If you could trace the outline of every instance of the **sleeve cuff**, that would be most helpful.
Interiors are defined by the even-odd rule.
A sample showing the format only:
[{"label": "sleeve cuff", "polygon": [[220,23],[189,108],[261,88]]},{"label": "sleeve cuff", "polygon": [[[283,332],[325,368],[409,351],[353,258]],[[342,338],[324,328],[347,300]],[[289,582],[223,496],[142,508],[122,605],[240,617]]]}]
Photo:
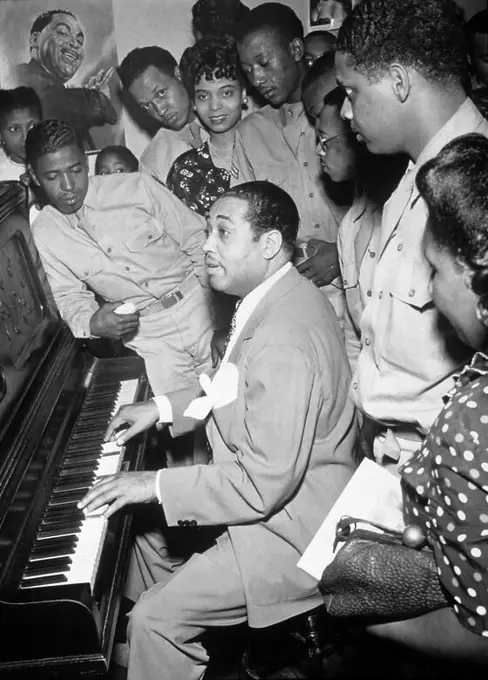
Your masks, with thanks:
[{"label": "sleeve cuff", "polygon": [[156,404],[158,408],[159,414],[159,418],[158,423],[169,424],[173,422],[173,413],[172,406],[170,401],[166,395],[154,396],[153,400]]},{"label": "sleeve cuff", "polygon": [[163,501],[162,501],[160,485],[160,480],[161,474],[163,471],[163,469],[159,469],[157,472],[155,483],[155,492],[159,503],[162,505]]}]

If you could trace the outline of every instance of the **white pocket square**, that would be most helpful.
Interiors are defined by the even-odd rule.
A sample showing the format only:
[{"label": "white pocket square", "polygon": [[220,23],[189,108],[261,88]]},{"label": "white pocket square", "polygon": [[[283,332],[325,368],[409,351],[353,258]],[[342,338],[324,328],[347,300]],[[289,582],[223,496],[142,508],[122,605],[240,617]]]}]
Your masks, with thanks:
[{"label": "white pocket square", "polygon": [[200,384],[206,396],[197,398],[192,401],[184,412],[184,416],[199,420],[204,420],[212,409],[220,408],[234,401],[237,397],[239,372],[236,365],[227,361],[221,366],[212,379],[207,374],[202,374],[199,379]]}]

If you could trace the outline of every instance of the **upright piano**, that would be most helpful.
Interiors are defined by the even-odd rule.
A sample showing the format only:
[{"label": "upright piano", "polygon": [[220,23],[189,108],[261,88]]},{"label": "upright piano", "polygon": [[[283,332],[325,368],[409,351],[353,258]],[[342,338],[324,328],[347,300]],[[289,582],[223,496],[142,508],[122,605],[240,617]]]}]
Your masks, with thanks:
[{"label": "upright piano", "polygon": [[77,341],[58,317],[26,220],[25,197],[20,183],[0,183],[0,678],[60,678],[104,676],[107,672],[130,547],[130,512],[107,520],[102,515],[86,517],[77,509],[77,503],[99,476],[123,470],[142,469],[145,441],[142,436],[121,448],[102,441],[109,420],[120,404],[147,399],[148,387],[141,360],[134,356],[97,358]]}]

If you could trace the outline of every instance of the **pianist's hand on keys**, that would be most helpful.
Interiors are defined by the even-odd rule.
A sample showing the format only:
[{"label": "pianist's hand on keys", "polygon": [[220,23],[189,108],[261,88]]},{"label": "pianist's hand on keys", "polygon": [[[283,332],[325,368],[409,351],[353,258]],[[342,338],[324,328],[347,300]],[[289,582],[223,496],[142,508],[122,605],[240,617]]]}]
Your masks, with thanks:
[{"label": "pianist's hand on keys", "polygon": [[128,405],[121,407],[110,423],[105,436],[105,442],[114,441],[117,445],[121,446],[134,436],[142,432],[157,423],[159,419],[159,411],[157,405],[152,399],[147,402]]},{"label": "pianist's hand on keys", "polygon": [[[157,472],[121,472],[114,475],[110,475],[98,481],[79,503],[78,507],[88,514],[92,513],[105,505],[109,506],[102,512],[107,518],[126,505],[151,502],[157,500],[155,488]],[[147,429],[159,421],[159,411],[155,402],[151,400],[146,403],[126,405],[121,407],[110,423],[105,436],[105,442],[115,442],[116,446],[121,446],[135,435]]]},{"label": "pianist's hand on keys", "polygon": [[141,471],[137,472],[123,472],[103,478],[95,484],[78,504],[78,508],[83,509],[88,515],[104,505],[108,506],[103,514],[106,519],[125,506],[134,504],[149,503],[157,500],[156,491],[156,481],[157,471]]}]

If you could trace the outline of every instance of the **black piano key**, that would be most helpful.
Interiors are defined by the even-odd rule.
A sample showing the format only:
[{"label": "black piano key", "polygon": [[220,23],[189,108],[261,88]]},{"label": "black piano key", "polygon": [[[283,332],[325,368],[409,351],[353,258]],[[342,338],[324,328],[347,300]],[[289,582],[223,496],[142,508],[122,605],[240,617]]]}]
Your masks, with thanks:
[{"label": "black piano key", "polygon": [[49,517],[43,517],[40,524],[40,529],[47,529],[56,527],[62,523],[66,524],[67,523],[76,524],[81,527],[84,518],[82,513],[74,514],[74,513],[67,516]]},{"label": "black piano key", "polygon": [[74,547],[78,540],[77,536],[72,536],[68,537],[65,536],[61,537],[52,537],[39,540],[35,542],[32,549],[32,553],[42,552],[48,550],[62,550]]},{"label": "black piano key", "polygon": [[66,524],[65,526],[57,525],[59,526],[47,527],[43,528],[38,534],[37,539],[42,540],[54,537],[66,537],[80,533],[80,525],[74,524]]},{"label": "black piano key", "polygon": [[59,568],[63,569],[67,567],[72,564],[72,558],[65,556],[67,557],[60,557],[56,558],[48,559],[37,560],[33,562],[29,562],[26,566],[24,573],[25,575],[29,574],[30,576],[35,570],[44,569],[50,569],[53,571]]},{"label": "black piano key", "polygon": [[74,555],[76,551],[76,547],[72,545],[62,549],[50,547],[43,550],[36,550],[32,552],[29,558],[33,563],[36,560],[43,559],[47,559],[56,558],[60,556],[65,556]]},{"label": "black piano key", "polygon": [[49,560],[37,560],[34,562],[29,562],[24,571],[24,576],[33,576],[35,572],[44,573],[48,573],[56,571],[68,571],[69,568],[73,561],[70,557],[54,557]]},{"label": "black piano key", "polygon": [[93,466],[87,465],[79,465],[75,467],[63,466],[59,469],[58,474],[58,481],[64,480],[64,479],[68,480],[73,477],[84,476],[88,479],[90,478],[94,478]]},{"label": "black piano key", "polygon": [[35,578],[21,581],[20,586],[21,589],[25,589],[31,587],[52,585],[66,583],[68,580],[65,574],[57,574],[55,575]]},{"label": "black piano key", "polygon": [[76,507],[79,499],[76,500],[72,499],[67,499],[63,498],[57,499],[52,498],[48,503],[48,508],[61,507],[65,507],[67,508],[72,507]]}]

